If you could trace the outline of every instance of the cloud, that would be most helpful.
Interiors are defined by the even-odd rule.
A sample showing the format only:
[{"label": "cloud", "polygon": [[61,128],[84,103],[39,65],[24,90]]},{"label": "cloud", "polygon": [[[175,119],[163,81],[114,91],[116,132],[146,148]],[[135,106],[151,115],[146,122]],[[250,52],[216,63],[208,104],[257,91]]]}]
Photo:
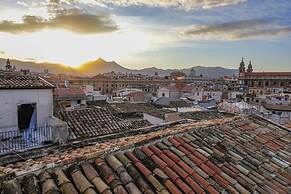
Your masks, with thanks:
[{"label": "cloud", "polygon": [[237,40],[246,39],[259,38],[269,36],[285,36],[291,34],[291,26],[283,26],[277,25],[275,21],[271,20],[266,20],[259,19],[255,20],[247,20],[231,22],[213,25],[196,25],[184,28],[178,29],[180,37],[196,39],[209,40],[213,39],[220,40]]},{"label": "cloud", "polygon": [[20,24],[12,21],[4,21],[0,22],[0,32],[6,32],[16,34],[33,32],[38,31],[44,29],[62,29],[70,31],[75,33],[82,34],[86,34],[103,33],[110,32],[118,30],[118,26],[112,21],[109,15],[103,14],[95,15],[83,13],[79,10],[73,9],[68,10],[61,10],[56,11],[53,16],[48,19],[43,19],[37,16],[31,16],[29,15],[23,16],[23,20]]},{"label": "cloud", "polygon": [[[232,5],[248,1],[246,0],[157,0],[108,0],[95,0],[102,3],[111,4],[122,6],[140,6],[161,7],[174,7],[181,8],[187,10],[195,9],[196,8],[209,9],[217,7]],[[83,0],[78,0],[81,1]]]}]

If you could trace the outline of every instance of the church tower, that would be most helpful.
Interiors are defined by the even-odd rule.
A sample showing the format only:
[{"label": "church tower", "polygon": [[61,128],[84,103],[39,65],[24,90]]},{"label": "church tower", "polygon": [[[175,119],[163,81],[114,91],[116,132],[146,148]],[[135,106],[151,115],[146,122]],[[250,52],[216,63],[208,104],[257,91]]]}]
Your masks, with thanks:
[{"label": "church tower", "polygon": [[247,70],[248,73],[254,72],[253,71],[252,65],[250,60]]},{"label": "church tower", "polygon": [[240,73],[245,73],[245,66],[243,58],[242,59],[242,60],[239,67],[239,73],[242,74]]},{"label": "church tower", "polygon": [[5,67],[6,71],[12,71],[12,66],[11,66],[9,58],[6,60],[6,63]]}]

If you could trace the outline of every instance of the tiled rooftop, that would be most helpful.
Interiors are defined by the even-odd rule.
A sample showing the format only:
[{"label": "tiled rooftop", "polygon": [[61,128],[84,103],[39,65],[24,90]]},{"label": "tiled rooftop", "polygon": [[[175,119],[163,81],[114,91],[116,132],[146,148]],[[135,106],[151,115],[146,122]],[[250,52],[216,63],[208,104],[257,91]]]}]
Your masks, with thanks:
[{"label": "tiled rooftop", "polygon": [[0,89],[47,89],[54,88],[54,86],[50,83],[46,81],[42,78],[38,76],[30,75],[24,75],[19,72],[11,72],[1,71],[0,69]]},{"label": "tiled rooftop", "polygon": [[120,113],[131,113],[135,112],[146,113],[156,117],[164,119],[165,115],[166,114],[170,113],[174,113],[176,111],[173,111],[165,109],[158,108],[151,104],[147,103],[114,103],[116,104],[111,104],[111,106],[115,112]]},{"label": "tiled rooftop", "polygon": [[94,108],[92,107],[90,108],[77,109],[68,111],[60,112],[60,117],[63,121],[67,122],[69,130],[73,133],[73,137],[80,138],[91,137],[116,133],[133,129],[145,127],[150,125],[150,123],[144,120],[129,121],[125,122],[115,116],[106,108]]},{"label": "tiled rooftop", "polygon": [[78,88],[59,88],[54,90],[54,97],[58,99],[70,98],[74,97],[81,98],[85,98],[86,96],[85,92],[82,89]]},{"label": "tiled rooftop", "polygon": [[234,115],[227,113],[220,112],[216,111],[194,111],[196,112],[192,112],[180,113],[180,116],[184,119],[202,120],[217,119],[225,118],[226,117],[230,117],[234,116]]},{"label": "tiled rooftop", "polygon": [[[97,193],[108,194],[115,193],[119,194],[160,193],[166,194],[171,193],[196,193],[200,194],[209,193],[290,193],[290,185],[291,181],[290,172],[290,147],[291,136],[290,131],[285,130],[258,119],[239,119],[231,122],[206,127],[187,128],[187,125],[181,126],[181,132],[164,137],[156,138],[133,146],[105,153],[92,160],[84,161],[67,167],[43,170],[39,173],[31,174],[4,182],[4,193],[45,193],[80,193],[93,194]],[[188,129],[183,132],[183,128]]]},{"label": "tiled rooftop", "polygon": [[263,105],[265,109],[269,110],[278,111],[284,111],[291,112],[291,104],[282,105],[274,104],[265,104]]}]

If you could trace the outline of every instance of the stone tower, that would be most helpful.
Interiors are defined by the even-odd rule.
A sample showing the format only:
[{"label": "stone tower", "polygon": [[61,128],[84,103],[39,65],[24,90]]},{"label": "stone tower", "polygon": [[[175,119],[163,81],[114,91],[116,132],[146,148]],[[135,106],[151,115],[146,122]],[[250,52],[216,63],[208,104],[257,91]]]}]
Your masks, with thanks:
[{"label": "stone tower", "polygon": [[240,73],[245,73],[245,66],[243,58],[242,59],[242,60],[239,67],[239,73],[242,74]]},{"label": "stone tower", "polygon": [[248,73],[254,72],[253,71],[252,65],[250,60],[247,70]]},{"label": "stone tower", "polygon": [[9,58],[6,60],[6,63],[5,67],[6,71],[12,71],[12,66],[11,66]]}]

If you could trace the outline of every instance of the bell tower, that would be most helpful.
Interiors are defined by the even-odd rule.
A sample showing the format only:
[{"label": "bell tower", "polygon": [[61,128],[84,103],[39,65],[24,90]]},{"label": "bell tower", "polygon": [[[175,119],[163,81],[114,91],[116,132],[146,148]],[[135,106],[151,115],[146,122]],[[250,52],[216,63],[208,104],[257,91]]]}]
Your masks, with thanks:
[{"label": "bell tower", "polygon": [[253,72],[252,64],[250,60],[247,70],[248,74],[249,73]]},{"label": "bell tower", "polygon": [[6,71],[12,71],[12,66],[11,66],[9,58],[6,60],[6,63],[5,67]]},{"label": "bell tower", "polygon": [[243,58],[242,59],[242,60],[239,67],[239,73],[242,74],[240,73],[245,73],[245,66]]}]

